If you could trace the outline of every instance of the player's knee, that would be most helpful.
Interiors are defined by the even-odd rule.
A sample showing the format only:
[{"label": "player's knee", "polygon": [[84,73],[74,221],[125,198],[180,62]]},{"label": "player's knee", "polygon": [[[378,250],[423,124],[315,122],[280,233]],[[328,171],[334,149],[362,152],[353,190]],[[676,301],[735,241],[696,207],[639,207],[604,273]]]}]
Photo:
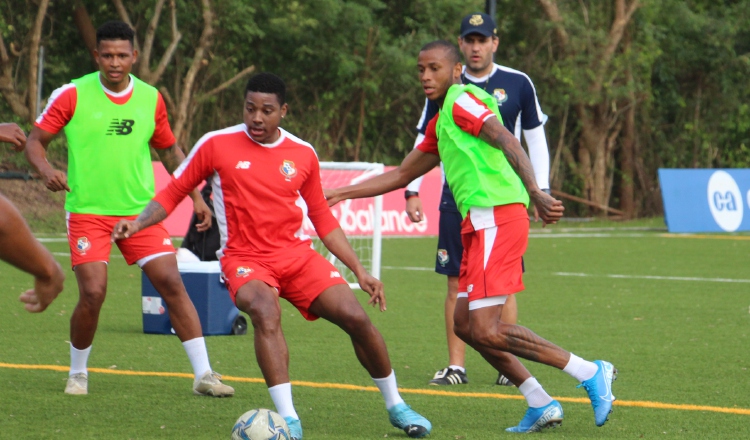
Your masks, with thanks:
[{"label": "player's knee", "polygon": [[507,347],[507,336],[503,331],[503,325],[473,325],[471,328],[471,337],[474,342],[480,346],[491,347],[506,351]]},{"label": "player's knee", "polygon": [[269,294],[265,292],[255,292],[251,295],[237,294],[237,307],[249,315],[253,326],[256,331],[271,331],[280,328],[281,316],[281,312],[278,300],[274,294]]},{"label": "player's knee", "polygon": [[354,335],[365,332],[376,331],[365,311],[360,307],[355,308],[345,308],[337,320],[342,329],[349,335]]},{"label": "player's knee", "polygon": [[461,320],[454,320],[454,332],[460,339],[468,344],[472,342],[472,337],[470,329],[468,323]]},{"label": "player's knee", "polygon": [[162,297],[166,299],[183,293],[187,294],[181,277],[179,272],[162,272],[157,274],[153,274],[148,278]]},{"label": "player's knee", "polygon": [[106,296],[106,284],[102,283],[88,283],[85,285],[80,286],[79,293],[79,305],[89,308],[93,308],[97,309],[101,307]]}]

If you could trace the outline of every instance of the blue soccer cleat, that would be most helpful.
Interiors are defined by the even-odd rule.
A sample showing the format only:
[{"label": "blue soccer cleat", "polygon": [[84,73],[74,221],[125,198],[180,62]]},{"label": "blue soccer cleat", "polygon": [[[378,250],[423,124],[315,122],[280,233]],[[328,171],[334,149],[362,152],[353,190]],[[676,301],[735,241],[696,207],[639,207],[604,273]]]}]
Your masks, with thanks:
[{"label": "blue soccer cleat", "polygon": [[390,423],[395,427],[403,430],[410,438],[421,438],[430,434],[432,426],[428,420],[410,408],[409,406],[402,402],[394,406],[388,410]]},{"label": "blue soccer cleat", "polygon": [[612,407],[613,403],[616,399],[611,390],[612,383],[616,378],[617,371],[611,363],[600,360],[593,361],[598,367],[597,373],[592,378],[587,380],[580,384],[587,392],[594,410],[595,420],[596,426],[603,426],[608,419],[608,415],[612,412]]},{"label": "blue soccer cleat", "polygon": [[284,417],[284,421],[285,420],[289,429],[290,437],[291,435],[291,440],[302,440],[303,436],[302,428],[301,427],[301,423],[299,419],[295,419],[291,417]]},{"label": "blue soccer cleat", "polygon": [[523,418],[520,422],[518,426],[507,428],[506,432],[524,433],[539,432],[547,428],[555,428],[561,425],[564,417],[562,407],[558,401],[554,400],[549,404],[540,408],[528,408]]}]

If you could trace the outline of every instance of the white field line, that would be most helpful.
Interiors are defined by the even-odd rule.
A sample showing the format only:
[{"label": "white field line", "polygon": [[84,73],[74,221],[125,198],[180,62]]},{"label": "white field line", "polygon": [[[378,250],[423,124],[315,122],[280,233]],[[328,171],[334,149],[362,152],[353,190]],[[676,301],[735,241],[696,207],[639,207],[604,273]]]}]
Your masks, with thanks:
[{"label": "white field line", "polygon": [[592,274],[580,273],[556,272],[552,274],[556,276],[579,277],[601,277],[619,279],[641,279],[656,280],[679,281],[692,281],[705,282],[728,283],[750,283],[750,279],[713,278],[691,277],[661,276],[639,275],[607,274]]},{"label": "white field line", "polygon": [[655,234],[632,233],[617,234],[603,233],[530,233],[528,238],[543,238],[547,239],[562,238],[640,238],[654,235]]},{"label": "white field line", "polygon": [[[650,233],[617,233],[613,234],[607,233],[590,232],[572,233],[562,233],[549,231],[551,232],[532,232],[529,234],[529,238],[621,238],[638,238],[658,236],[658,234]],[[430,238],[437,239],[437,235],[390,235],[382,237],[384,240],[399,239],[409,239]],[[670,238],[680,238],[678,237],[667,237]]]},{"label": "white field line", "polygon": [[[713,278],[691,277],[662,276],[640,275],[608,274],[591,274],[581,273],[559,272],[555,272],[551,274],[556,276],[579,277],[600,277],[618,279],[645,279],[654,280],[677,281],[691,281],[706,282],[729,283],[750,283],[750,279]],[[382,266],[382,269],[393,270],[416,271],[434,271],[434,267]]]},{"label": "white field line", "polygon": [[381,266],[382,269],[395,270],[417,271],[434,271],[434,267],[410,267],[402,266],[404,267],[398,266]]},{"label": "white field line", "polygon": [[[68,252],[50,252],[55,256],[66,257],[70,257],[70,253]],[[118,254],[112,254],[111,253],[110,258],[124,258],[122,255]]]}]

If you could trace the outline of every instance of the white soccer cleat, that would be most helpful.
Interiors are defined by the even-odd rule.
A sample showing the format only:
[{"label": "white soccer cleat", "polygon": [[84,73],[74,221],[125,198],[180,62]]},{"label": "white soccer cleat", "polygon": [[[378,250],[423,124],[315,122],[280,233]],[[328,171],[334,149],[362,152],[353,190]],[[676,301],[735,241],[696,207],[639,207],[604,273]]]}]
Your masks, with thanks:
[{"label": "white soccer cleat", "polygon": [[88,382],[87,373],[77,373],[69,376],[65,390],[65,394],[76,395],[84,395],[88,394],[87,386]]},{"label": "white soccer cleat", "polygon": [[221,380],[221,375],[215,372],[209,370],[202,376],[194,381],[193,389],[195,394],[216,397],[231,397],[234,393],[234,389],[230,386],[223,384]]}]

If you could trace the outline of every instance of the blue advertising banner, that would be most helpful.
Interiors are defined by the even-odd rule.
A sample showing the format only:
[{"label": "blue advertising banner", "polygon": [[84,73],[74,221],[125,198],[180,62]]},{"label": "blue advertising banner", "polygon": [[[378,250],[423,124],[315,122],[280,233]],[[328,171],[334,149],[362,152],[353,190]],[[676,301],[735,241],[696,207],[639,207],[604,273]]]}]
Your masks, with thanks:
[{"label": "blue advertising banner", "polygon": [[658,169],[664,207],[665,221],[670,232],[723,232],[750,231],[750,169]]}]

